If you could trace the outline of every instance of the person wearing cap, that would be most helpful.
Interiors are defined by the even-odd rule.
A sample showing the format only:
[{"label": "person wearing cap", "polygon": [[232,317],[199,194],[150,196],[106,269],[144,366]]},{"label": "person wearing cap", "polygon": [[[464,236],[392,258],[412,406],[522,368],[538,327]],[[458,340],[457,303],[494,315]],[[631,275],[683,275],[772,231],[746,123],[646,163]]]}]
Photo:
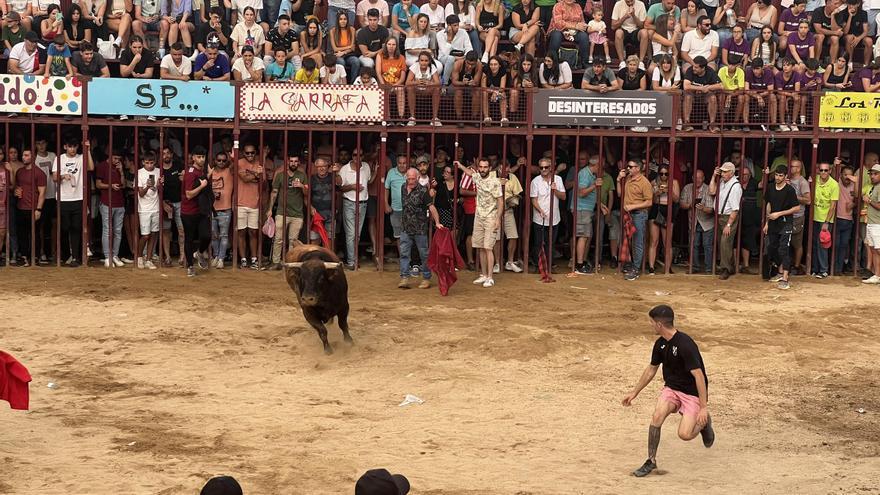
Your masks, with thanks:
[{"label": "person wearing cap", "polygon": [[[835,219],[840,192],[839,183],[830,175],[832,166],[826,162],[820,162],[817,167],[818,175],[815,181],[814,190],[814,200],[812,213],[813,221],[813,246],[811,275],[820,279],[828,277],[829,267],[829,252],[832,242],[831,233]],[[835,169],[841,165],[840,157],[836,157],[834,161]]]},{"label": "person wearing cap", "polygon": [[410,484],[406,477],[397,473],[393,475],[385,469],[372,469],[364,473],[358,480],[355,487],[355,495],[407,495],[410,490]]},{"label": "person wearing cap", "polygon": [[720,52],[720,42],[718,33],[712,30],[712,22],[707,16],[703,15],[698,18],[696,28],[684,34],[681,47],[679,53],[680,57],[683,62],[683,69],[687,71],[688,68],[694,64],[697,57],[702,57],[707,60],[708,65],[714,70],[717,68],[716,61]]},{"label": "person wearing cap", "polygon": [[582,78],[581,89],[588,90],[604,94],[618,90],[618,79],[612,70],[607,67],[605,58],[598,56],[593,59],[592,65],[585,70]]},{"label": "person wearing cap", "polygon": [[[759,117],[761,112],[766,110],[770,124],[774,125],[776,121],[776,99],[773,94],[774,84],[774,76],[772,70],[765,68],[763,59],[757,56],[751,63],[745,75],[745,86],[743,110],[743,121],[745,126],[749,127],[749,120],[752,115]],[[766,124],[760,124],[763,131],[769,130]],[[751,107],[752,101],[757,105],[753,114]]]},{"label": "person wearing cap", "polygon": [[868,266],[872,267],[873,273],[871,276],[863,280],[863,283],[870,284],[880,284],[880,164],[875,163],[869,170],[870,183],[868,192],[863,194],[862,200],[866,208],[866,217],[867,223],[864,243],[868,251],[868,255],[870,259]]},{"label": "person wearing cap", "polygon": [[639,276],[644,256],[648,214],[653,202],[653,187],[643,172],[643,165],[640,159],[631,159],[627,161],[625,169],[620,170],[616,182],[616,189],[622,200],[621,208],[631,219],[634,229],[630,245],[631,255],[631,263],[623,268],[624,278],[629,281],[635,281]]},{"label": "person wearing cap", "polygon": [[[710,132],[718,132],[719,128],[715,124],[718,104],[717,97],[715,93],[723,88],[721,81],[714,69],[708,66],[707,60],[702,56],[698,56],[691,60],[693,64],[685,73],[684,84],[685,95],[684,100],[684,119],[686,124],[691,124],[691,116],[695,97],[705,98],[707,105]],[[693,126],[689,125],[683,130],[689,131],[693,130]]]},{"label": "person wearing cap", "polygon": [[718,213],[718,225],[723,228],[719,243],[719,260],[721,268],[719,275],[720,280],[727,280],[735,271],[735,244],[738,220],[743,192],[742,186],[735,175],[736,167],[732,162],[725,162],[719,167],[715,169],[709,185],[709,194],[717,198],[719,202]]},{"label": "person wearing cap", "polygon": [[37,47],[37,43],[39,39],[36,33],[32,31],[27,31],[24,36],[24,40],[13,47],[9,54],[7,65],[7,74],[40,74],[39,57]]},{"label": "person wearing cap", "polygon": [[225,53],[221,53],[217,44],[209,42],[206,47],[204,52],[200,53],[196,58],[193,65],[193,80],[218,81],[230,81],[230,65],[228,57]]},{"label": "person wearing cap", "polygon": [[21,25],[21,15],[13,11],[7,14],[5,20],[5,25],[2,29],[2,39],[4,51],[2,55],[7,56],[13,47],[24,40],[24,35],[30,30],[25,28]]},{"label": "person wearing cap", "polygon": [[233,477],[227,476],[217,476],[209,480],[200,491],[200,495],[243,495],[242,489],[239,483]]},{"label": "person wearing cap", "polygon": [[682,416],[678,430],[678,437],[688,442],[700,434],[704,447],[709,448],[714,444],[715,434],[708,408],[708,380],[703,359],[696,343],[691,337],[675,327],[673,309],[667,305],[658,305],[651,309],[648,314],[653,331],[658,337],[653,346],[650,363],[644,371],[632,391],[622,399],[623,407],[629,407],[643,389],[652,381],[662,364],[664,384],[654,410],[648,432],[648,458],[643,465],[632,473],[635,477],[645,477],[657,468],[656,456],[660,440],[661,428],[668,416],[677,412]]},{"label": "person wearing cap", "polygon": [[443,65],[442,85],[448,85],[453,73],[453,69],[459,60],[463,60],[466,54],[473,50],[472,44],[469,36],[466,31],[460,29],[460,23],[459,16],[454,13],[446,17],[446,28],[437,34],[438,59]]}]

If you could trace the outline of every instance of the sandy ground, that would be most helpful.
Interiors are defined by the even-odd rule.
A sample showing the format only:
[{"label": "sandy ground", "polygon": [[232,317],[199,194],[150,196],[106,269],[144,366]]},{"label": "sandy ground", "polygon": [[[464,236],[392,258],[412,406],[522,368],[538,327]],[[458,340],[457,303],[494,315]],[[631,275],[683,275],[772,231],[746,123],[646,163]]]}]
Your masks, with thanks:
[{"label": "sandy ground", "polygon": [[[793,290],[780,292],[755,277],[740,276],[724,283],[708,277],[656,276],[628,284],[613,276],[556,277],[556,284],[540,284],[534,276],[501,275],[495,289],[472,287],[468,273],[445,299],[437,291],[397,290],[394,272],[350,274],[353,348],[346,347],[335,324],[329,333],[337,354],[327,358],[279,273],[215,271],[190,281],[181,270],[151,270],[0,269],[0,303],[4,309],[0,346],[26,363],[33,376],[30,412],[13,411],[0,404],[0,494],[195,494],[210,476],[229,473],[240,480],[247,494],[349,494],[359,473],[378,465],[408,475],[415,494],[501,495],[603,493],[879,493],[880,469],[880,346],[877,339],[878,290],[851,279],[796,280]],[[659,474],[638,480],[628,474],[644,460],[648,421],[662,383],[656,379],[629,409],[619,403],[648,361],[653,338],[645,321],[648,308],[669,301],[679,313],[678,326],[695,338],[702,350],[710,380],[710,405],[718,437],[712,449],[676,438],[677,416],[666,422],[658,455]],[[405,394],[416,394],[424,404],[398,407]]]}]

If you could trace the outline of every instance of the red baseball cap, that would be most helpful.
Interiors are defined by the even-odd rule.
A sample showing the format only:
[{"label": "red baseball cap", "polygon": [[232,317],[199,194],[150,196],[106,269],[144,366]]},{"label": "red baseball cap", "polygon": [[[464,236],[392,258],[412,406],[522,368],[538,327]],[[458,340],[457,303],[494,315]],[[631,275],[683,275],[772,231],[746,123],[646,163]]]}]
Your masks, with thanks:
[{"label": "red baseball cap", "polygon": [[819,240],[822,247],[827,249],[831,247],[832,243],[832,239],[830,231],[824,230],[819,233]]}]

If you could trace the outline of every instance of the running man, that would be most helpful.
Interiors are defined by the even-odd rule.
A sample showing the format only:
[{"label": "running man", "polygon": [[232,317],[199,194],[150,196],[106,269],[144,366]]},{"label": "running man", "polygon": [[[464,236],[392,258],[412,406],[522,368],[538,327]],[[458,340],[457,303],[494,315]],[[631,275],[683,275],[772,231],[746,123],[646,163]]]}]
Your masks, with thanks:
[{"label": "running man", "polygon": [[664,305],[659,305],[650,310],[649,314],[654,331],[659,337],[653,347],[650,365],[646,368],[632,392],[623,398],[622,404],[628,407],[637,396],[652,380],[656,374],[659,366],[663,364],[663,376],[665,384],[662,390],[649,427],[648,442],[648,458],[642,466],[632,473],[637,477],[644,477],[656,468],[656,454],[660,439],[661,427],[668,416],[678,411],[682,416],[678,431],[679,437],[686,441],[694,439],[698,434],[702,435],[703,444],[707,449],[713,445],[715,436],[708,410],[708,380],[699,350],[692,338],[674,327],[674,313],[671,307]]}]

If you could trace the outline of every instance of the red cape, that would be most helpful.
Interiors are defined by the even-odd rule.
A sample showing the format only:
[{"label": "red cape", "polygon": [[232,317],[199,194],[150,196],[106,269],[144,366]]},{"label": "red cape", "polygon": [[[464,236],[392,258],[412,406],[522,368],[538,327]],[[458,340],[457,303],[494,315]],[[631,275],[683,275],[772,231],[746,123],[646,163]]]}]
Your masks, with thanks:
[{"label": "red cape", "polygon": [[12,356],[0,350],[0,400],[5,400],[9,402],[12,409],[27,410],[29,407],[29,391],[28,384],[32,379],[27,369]]},{"label": "red cape", "polygon": [[449,290],[457,280],[455,268],[464,268],[464,262],[456,247],[451,231],[445,228],[443,229],[437,229],[434,233],[428,260],[428,266],[433,273],[437,275],[438,284],[441,295],[446,296]]},{"label": "red cape", "polygon": [[329,249],[332,249],[326,230],[324,226],[324,218],[316,211],[312,216],[312,222],[311,229],[319,234],[323,243],[323,246]]}]

